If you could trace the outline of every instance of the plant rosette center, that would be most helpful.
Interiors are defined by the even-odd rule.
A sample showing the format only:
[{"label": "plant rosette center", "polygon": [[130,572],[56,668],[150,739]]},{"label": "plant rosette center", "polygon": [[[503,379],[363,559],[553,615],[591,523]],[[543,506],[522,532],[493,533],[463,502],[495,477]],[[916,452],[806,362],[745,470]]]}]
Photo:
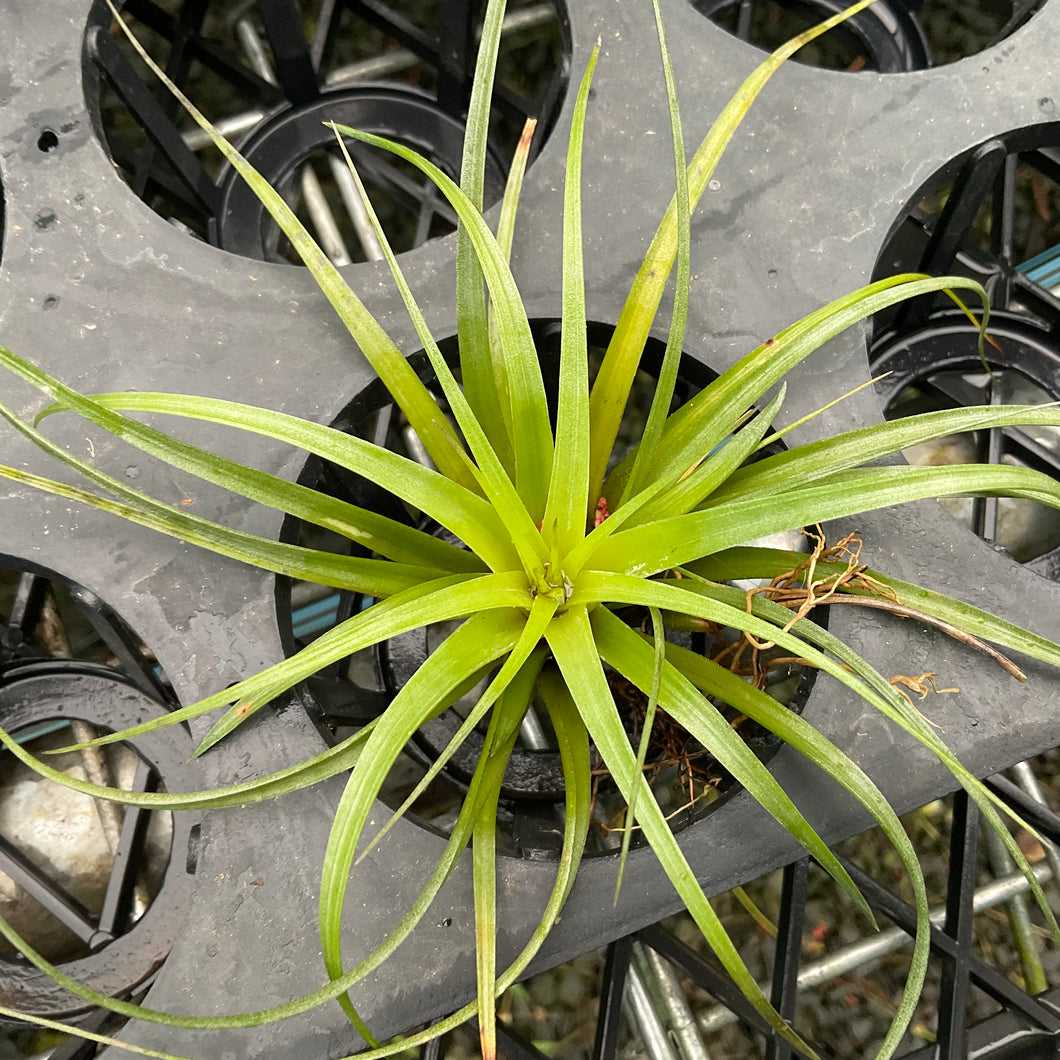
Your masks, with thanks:
[{"label": "plant rosette center", "polygon": [[[574,592],[574,584],[564,568],[564,561],[554,558],[534,567],[530,573],[529,593],[532,599],[543,597],[557,604],[557,612],[563,611]],[[558,544],[552,541],[549,547],[550,554],[554,557],[558,555]]]}]

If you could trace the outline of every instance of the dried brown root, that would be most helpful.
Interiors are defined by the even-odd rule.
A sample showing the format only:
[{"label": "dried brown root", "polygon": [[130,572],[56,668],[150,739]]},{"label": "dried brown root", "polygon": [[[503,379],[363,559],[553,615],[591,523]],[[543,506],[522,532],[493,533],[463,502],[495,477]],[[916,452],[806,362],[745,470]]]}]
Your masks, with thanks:
[{"label": "dried brown root", "polygon": [[[1027,677],[1014,662],[987,642],[940,618],[902,603],[893,590],[868,574],[866,566],[860,562],[862,543],[855,530],[832,546],[827,546],[820,526],[814,531],[805,531],[814,543],[810,555],[791,570],[775,577],[768,585],[748,590],[746,606],[750,614],[753,596],[762,595],[792,610],[795,614],[783,628],[787,633],[816,606],[845,604],[885,610],[900,617],[912,618],[939,630],[989,657],[1010,675],[1023,683]],[[815,579],[817,564],[845,562],[846,570]],[[764,643],[744,633],[746,640],[757,653],[773,647],[772,643]]]},{"label": "dried brown root", "polygon": [[931,692],[936,694],[959,693],[959,687],[938,689],[935,679],[938,675],[933,672],[926,672],[915,678],[904,675],[896,675],[888,678],[888,683],[898,691],[917,714],[940,732],[944,731],[941,726],[934,722],[915,705],[906,689],[915,692],[922,701]]}]

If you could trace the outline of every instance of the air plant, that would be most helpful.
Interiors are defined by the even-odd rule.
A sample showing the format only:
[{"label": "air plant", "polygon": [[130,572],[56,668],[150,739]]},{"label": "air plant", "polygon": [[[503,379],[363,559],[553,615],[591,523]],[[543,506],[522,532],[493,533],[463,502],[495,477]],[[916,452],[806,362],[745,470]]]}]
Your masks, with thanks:
[{"label": "air plant", "polygon": [[[964,291],[981,301],[984,332],[989,309],[983,289],[971,279],[905,274],[877,281],[824,306],[769,338],[672,413],[689,296],[690,217],[731,137],[771,74],[802,45],[868,5],[864,0],[779,48],[745,80],[687,163],[673,77],[657,0],[653,1],[671,122],[676,191],[636,276],[592,386],[588,364],[579,166],[598,43],[580,82],[571,122],[563,205],[562,324],[553,418],[533,334],[508,262],[528,134],[516,153],[496,235],[482,213],[488,115],[504,2],[490,0],[485,16],[459,185],[408,147],[357,130],[334,127],[448,410],[448,415],[281,198],[170,82],[169,87],[260,198],[310,271],[426,449],[434,466],[424,466],[341,431],[280,413],[208,397],[158,393],[79,394],[28,361],[0,347],[0,363],[53,400],[40,416],[70,411],[175,467],[357,542],[361,555],[345,556],[255,537],[145,495],[63,449],[9,407],[0,405],[8,423],[100,492],[1,467],[5,476],[282,575],[358,592],[377,601],[279,664],[159,720],[90,741],[101,745],[227,707],[198,747],[200,755],[287,689],[352,653],[424,626],[455,625],[376,721],[311,760],[246,783],[191,794],[135,793],[101,787],[60,774],[0,731],[4,746],[40,774],[97,798],[167,810],[240,806],[348,772],[322,869],[319,923],[326,985],[273,1009],[220,1017],[167,1013],[103,996],[63,975],[2,921],[0,930],[27,958],[80,998],[124,1015],[184,1029],[257,1026],[337,999],[375,1057],[414,1045],[478,1013],[484,1057],[496,1054],[495,998],[522,974],[564,906],[589,835],[591,747],[598,753],[626,804],[624,839],[638,826],[707,941],[736,984],[782,1038],[813,1054],[763,996],[698,883],[642,770],[656,710],[680,725],[796,837],[870,919],[873,915],[843,867],[721,712],[724,703],[772,732],[829,774],[870,812],[899,854],[913,887],[918,924],[907,987],[878,1056],[891,1056],[910,1020],[924,981],[929,943],[928,903],[917,856],[894,812],[868,775],[811,725],[729,668],[667,640],[667,627],[727,627],[776,646],[841,682],[936,754],[1003,839],[1056,930],[1039,886],[986,789],[961,766],[929,723],[885,677],[806,615],[822,595],[873,596],[1051,663],[1060,663],[1060,647],[966,604],[821,558],[814,582],[796,556],[744,544],[761,536],[920,498],[972,493],[1023,496],[1060,508],[1058,483],[1035,471],[1011,466],[914,467],[877,462],[910,446],[953,433],[1014,424],[1060,426],[1058,410],[1011,406],[960,409],[876,424],[763,457],[789,370],[842,330],[910,297]],[[388,939],[351,969],[342,964],[340,927],[347,880],[368,851],[364,827],[392,765],[416,731],[478,684],[476,704],[419,788],[435,776],[473,727],[485,727],[484,747],[441,859]],[[506,764],[528,709],[542,703],[555,735],[565,781],[564,835],[551,894],[539,925],[509,968],[497,967],[495,878],[496,812]],[[380,1047],[355,1009],[356,982],[380,965],[415,928],[470,843],[474,885],[478,1000],[429,1030]],[[427,174],[460,217],[456,266],[460,381],[433,339],[357,176],[343,136],[392,152]],[[371,480],[450,533],[444,538],[178,441],[128,413],[206,420],[289,444]],[[612,461],[624,409],[671,272],[675,274],[669,336],[643,434],[631,449]],[[643,691],[648,707],[639,746],[631,745],[608,680],[612,670]],[[736,578],[776,579],[802,594],[746,593],[727,583]]]}]

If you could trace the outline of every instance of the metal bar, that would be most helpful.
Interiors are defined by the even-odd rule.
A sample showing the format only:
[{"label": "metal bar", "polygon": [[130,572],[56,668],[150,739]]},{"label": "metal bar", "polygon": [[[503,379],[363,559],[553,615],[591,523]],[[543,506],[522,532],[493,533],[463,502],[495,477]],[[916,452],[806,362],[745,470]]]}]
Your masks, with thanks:
[{"label": "metal bar", "polygon": [[[1037,779],[1028,762],[1019,762],[1011,768],[1018,784],[1028,796],[1043,807],[1047,808],[1045,799],[1038,784]],[[1060,851],[1054,843],[1045,840],[1042,845],[1048,863],[1051,869],[1054,884],[1060,883]]]},{"label": "metal bar", "polygon": [[[732,1016],[731,1022],[739,1021],[770,1038],[774,1032],[761,1014],[756,1010],[728,976],[718,971],[695,952],[657,926],[652,926],[637,932],[637,937],[685,972],[693,982],[720,1000]],[[705,1029],[702,1018],[699,1022],[701,1031]]]},{"label": "metal bar", "polygon": [[278,82],[265,46],[252,21],[247,17],[242,17],[234,24],[234,32],[240,46],[243,50],[252,69],[265,81],[272,85],[278,86]]},{"label": "metal bar", "polygon": [[[648,949],[640,940],[634,940],[627,955],[626,966],[622,973],[626,986],[621,995],[621,1009],[630,1025],[638,1034],[650,1060],[679,1060],[672,1048],[666,1027],[661,1018],[661,1010],[668,1010],[663,983],[653,973]],[[617,847],[616,838],[614,834],[600,840],[604,847]],[[609,1060],[614,1054],[613,1050],[602,1055]]]},{"label": "metal bar", "polygon": [[338,67],[328,73],[325,77],[325,83],[328,88],[344,88],[358,81],[377,79],[403,72],[414,66],[419,60],[415,54],[407,49],[400,48]]},{"label": "metal bar", "polygon": [[687,1001],[679,979],[669,961],[653,949],[645,947],[647,961],[659,987],[660,998],[667,1011],[671,1037],[675,1042],[684,1060],[710,1060],[709,1054],[700,1034],[695,1018]]},{"label": "metal bar", "polygon": [[538,751],[546,751],[552,749],[552,743],[535,707],[532,702],[526,712],[520,727],[520,740],[525,747]]},{"label": "metal bar", "polygon": [[[507,13],[502,21],[502,35],[511,35],[538,28],[557,18],[557,12],[555,7],[550,1],[529,6]],[[481,36],[481,30],[476,27],[476,39]]]},{"label": "metal bar", "polygon": [[[965,972],[975,985],[1006,1007],[1023,1014],[1044,1030],[1060,1034],[1060,1013],[1029,995],[970,953],[964,952]],[[916,930],[916,917],[913,909],[854,865],[840,858],[841,863],[870,903],[910,934]],[[959,954],[959,948],[954,938],[933,924],[931,934],[931,946],[934,957],[955,960]]]},{"label": "metal bar", "polygon": [[[121,812],[115,804],[107,800],[95,799],[94,805],[108,851],[113,854],[118,846],[121,829]],[[80,750],[79,755],[88,781],[100,787],[113,787],[112,776],[102,748],[98,747],[85,747]],[[94,725],[80,720],[71,720],[71,729],[76,743],[86,743],[95,739],[100,734]]]},{"label": "metal bar", "polygon": [[[39,634],[42,646],[55,658],[71,659],[70,645],[53,587],[50,583],[46,583],[40,610]],[[87,780],[100,787],[113,787],[112,776],[104,748],[87,746],[80,749],[79,755]],[[117,847],[121,828],[121,810],[111,801],[96,799],[94,806],[108,852],[113,854]],[[89,743],[99,735],[94,725],[80,719],[71,719],[70,726],[76,743]]]},{"label": "metal bar", "polygon": [[632,948],[632,960],[623,997],[623,1010],[638,1034],[645,1051],[650,1060],[677,1060],[659,1013],[659,1007],[649,988],[649,977],[651,970],[644,945],[636,940]]},{"label": "metal bar", "polygon": [[[377,79],[402,72],[417,62],[417,56],[403,48],[385,54],[338,67],[325,76],[324,83],[330,89],[347,87],[355,82]],[[267,112],[262,109],[253,109],[214,121],[215,126],[224,137],[234,139],[258,125],[266,116]],[[193,150],[201,150],[211,143],[209,136],[196,126],[184,133],[185,143]]]},{"label": "metal bar", "polygon": [[753,0],[739,0],[736,30],[736,36],[745,41],[750,41],[750,37],[752,24],[753,6]]},{"label": "metal bar", "polygon": [[353,260],[343,238],[327,197],[311,164],[307,163],[302,168],[300,174],[302,196],[321,248],[335,266],[344,266],[350,264]]},{"label": "metal bar", "polygon": [[[798,987],[800,991],[811,989],[856,969],[871,966],[885,956],[912,944],[911,934],[901,927],[892,927],[804,966],[798,976]],[[978,912],[997,906],[1015,894],[1024,893],[1030,886],[1022,873],[1017,872],[977,889],[973,901],[973,910]],[[699,1027],[705,1033],[712,1033],[738,1020],[738,1015],[720,1004],[699,1017]],[[1041,863],[1033,867],[1036,878],[1041,882],[1049,880],[1052,874],[1048,865]],[[944,908],[938,908],[931,912],[932,924],[941,926],[945,913]],[[762,983],[762,990],[768,989],[768,984]]]},{"label": "metal bar", "polygon": [[374,229],[351,172],[343,160],[329,154],[328,159],[331,171],[356,234],[366,260],[381,260],[384,256],[382,244]]},{"label": "metal bar", "polygon": [[[1011,897],[1005,904],[1012,939],[1019,958],[1027,993],[1036,995],[1045,991],[1049,985],[1041,963],[1039,943],[1033,929],[1029,913],[1029,907],[1025,894],[1019,894]],[[1001,838],[989,824],[984,822],[981,828],[981,837],[992,872],[997,876],[1009,875],[1015,870],[1015,864]]]},{"label": "metal bar", "polygon": [[[399,48],[381,55],[336,68],[326,75],[327,87],[341,87],[353,81],[370,79],[403,71],[421,61],[421,57],[407,48]],[[502,24],[502,35],[506,37],[538,28],[556,19],[556,11],[551,3],[542,3],[505,14]],[[476,39],[481,31],[475,29]]]},{"label": "metal bar", "polygon": [[310,45],[310,58],[313,68],[319,72],[321,68],[334,32],[338,25],[338,0],[322,0],[317,18],[317,28]]},{"label": "metal bar", "polygon": [[[311,164],[307,162],[300,170],[300,187],[302,196],[322,250],[336,266],[350,265],[352,260],[321,184]],[[249,18],[242,18],[235,25],[236,33],[251,65],[263,79],[275,83],[276,77],[272,64],[257,30]],[[267,32],[280,33],[289,18],[287,13],[276,8],[274,0],[260,0],[264,19],[268,10]],[[274,55],[279,60],[276,38],[269,36]],[[297,77],[301,75],[288,69],[288,75]],[[291,88],[285,81],[284,88],[290,94]],[[298,38],[302,40],[300,28],[296,26]],[[293,11],[287,7],[286,11],[293,17]]]},{"label": "metal bar", "polygon": [[[260,123],[266,116],[266,111],[261,109],[253,109],[228,118],[220,118],[213,123],[216,129],[225,139],[235,139]],[[208,134],[197,126],[182,134],[183,141],[188,148],[193,151],[199,151],[209,146],[212,142]]]},{"label": "metal bar", "polygon": [[[415,53],[405,48],[399,48],[381,55],[337,67],[325,75],[324,83],[329,90],[347,87],[356,82],[384,78],[406,70],[420,61]],[[539,27],[555,17],[555,11],[551,4],[543,3],[505,15],[501,32],[506,35]],[[214,122],[216,129],[227,138],[236,138],[259,124],[266,116],[265,109],[255,108]],[[197,127],[184,133],[184,142],[193,151],[201,150],[210,144],[209,136]],[[273,84],[264,79],[265,84]]]},{"label": "metal bar", "polygon": [[[281,98],[275,87],[262,80],[242,63],[234,60],[221,42],[196,36],[186,42],[187,51],[195,60],[227,82],[240,94],[250,98],[259,97],[271,104],[280,102]],[[127,0],[122,15],[131,16],[165,39],[172,39],[176,31],[174,17],[149,0]]]}]

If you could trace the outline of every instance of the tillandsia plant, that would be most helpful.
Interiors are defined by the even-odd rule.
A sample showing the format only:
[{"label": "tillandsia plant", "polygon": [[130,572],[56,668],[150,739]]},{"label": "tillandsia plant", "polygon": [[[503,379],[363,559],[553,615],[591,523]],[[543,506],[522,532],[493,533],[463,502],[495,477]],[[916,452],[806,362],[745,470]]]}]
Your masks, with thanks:
[{"label": "tillandsia plant", "polygon": [[[941,412],[866,427],[763,457],[789,369],[844,329],[906,299],[944,291],[972,293],[988,311],[983,288],[968,278],[901,275],[870,284],[790,324],[671,412],[689,299],[690,217],[726,145],[768,78],[797,48],[872,2],[864,0],[777,50],[746,79],[687,163],[673,77],[657,0],[653,1],[671,122],[676,191],[637,275],[592,386],[588,366],[580,191],[582,142],[597,46],[580,82],[572,117],[564,194],[561,340],[554,400],[550,403],[532,333],[508,260],[529,132],[518,149],[495,234],[482,214],[488,115],[504,2],[490,0],[485,16],[459,186],[413,150],[376,136],[336,125],[341,150],[344,136],[393,152],[429,176],[457,213],[458,378],[437,347],[362,188],[364,202],[449,410],[449,416],[282,200],[182,95],[184,105],[254,190],[294,246],[430,455],[433,469],[329,427],[230,401],[163,393],[79,394],[13,352],[0,348],[3,367],[51,397],[44,414],[73,411],[153,457],[358,543],[363,554],[349,557],[254,537],[149,497],[63,449],[5,405],[0,413],[15,429],[99,488],[96,493],[7,467],[0,474],[277,573],[364,594],[377,601],[285,661],[167,717],[91,741],[99,745],[227,707],[197,749],[202,754],[281,693],[349,654],[426,625],[456,624],[376,721],[313,759],[253,781],[191,794],[131,793],[78,781],[55,771],[0,730],[2,744],[38,773],[97,798],[166,810],[236,807],[349,771],[321,871],[319,927],[327,984],[275,1008],[228,1016],[178,1015],[108,998],[70,979],[1,921],[0,931],[36,965],[77,996],[121,1014],[180,1028],[259,1026],[337,999],[376,1057],[439,1034],[477,1012],[484,1056],[496,1054],[495,998],[524,971],[564,906],[589,834],[591,745],[595,747],[626,804],[624,837],[639,827],[710,946],[744,994],[781,1037],[813,1054],[764,998],[695,878],[642,769],[656,710],[682,727],[795,836],[871,920],[873,915],[842,866],[721,712],[722,703],[748,716],[827,772],[870,812],[896,849],[912,883],[918,922],[908,986],[878,1055],[891,1056],[912,1016],[927,966],[929,926],[925,883],[910,841],[873,780],[811,725],[726,666],[667,641],[667,629],[714,626],[739,630],[825,671],[933,751],[968,792],[1020,865],[1054,930],[1040,887],[990,796],[901,692],[846,645],[805,616],[821,597],[874,598],[1058,665],[1060,647],[975,608],[818,554],[809,573],[798,556],[744,544],[757,537],[904,501],[953,494],[1008,494],[1060,507],[1060,485],[1036,471],[1011,466],[911,467],[877,462],[914,444],[962,431],[1016,424],[1060,426],[1060,410],[989,406]],[[342,963],[340,926],[347,880],[369,848],[365,824],[392,764],[418,729],[475,686],[483,688],[458,733],[419,787],[429,783],[473,727],[485,727],[483,750],[442,856],[417,900],[383,944],[350,969]],[[543,703],[555,735],[565,778],[565,830],[553,888],[539,925],[514,963],[501,970],[495,953],[497,805],[507,762],[529,705]],[[479,1000],[429,1030],[380,1047],[355,1009],[356,984],[408,938],[470,843],[473,866]],[[176,440],[128,412],[206,420],[288,443],[375,482],[450,533],[445,539]],[[615,454],[619,425],[670,273],[675,274],[669,336],[643,434],[627,453]],[[640,688],[648,704],[642,736],[634,747],[615,703],[609,670]],[[726,583],[734,578],[774,579],[772,590],[750,595]]]}]

